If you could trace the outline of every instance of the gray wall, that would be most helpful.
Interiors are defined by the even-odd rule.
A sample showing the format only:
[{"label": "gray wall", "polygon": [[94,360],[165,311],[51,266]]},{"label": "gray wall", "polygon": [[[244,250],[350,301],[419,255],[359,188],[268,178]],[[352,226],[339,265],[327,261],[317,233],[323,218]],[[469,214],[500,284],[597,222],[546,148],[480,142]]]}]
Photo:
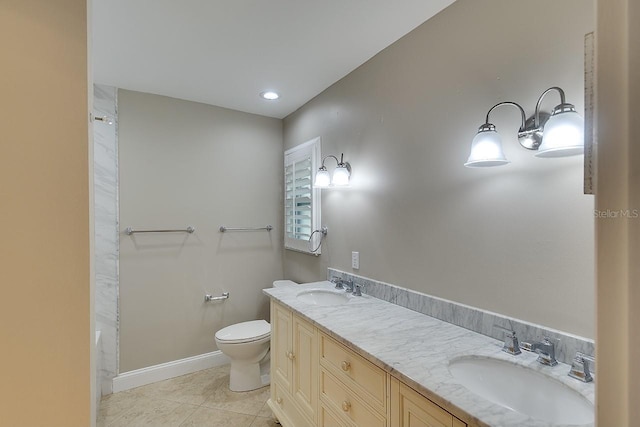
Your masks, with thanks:
[{"label": "gray wall", "polygon": [[[120,197],[120,373],[216,350],[213,336],[217,330],[232,323],[268,317],[268,301],[260,291],[282,276],[282,121],[206,105],[149,94],[120,90],[118,94]],[[130,226],[140,229],[184,228],[191,224],[197,229],[194,234],[181,233],[125,235],[121,231]],[[253,226],[271,224],[276,228],[271,232],[219,233],[219,226]],[[224,291],[230,291],[231,297],[227,302],[204,304],[204,293],[220,295]]]},{"label": "gray wall", "polygon": [[[583,37],[595,27],[592,1],[576,0],[537,2],[535,8],[549,13],[530,13],[531,2],[507,0],[493,1],[460,0],[385,50],[284,120],[285,149],[321,135],[323,155],[344,153],[353,166],[352,187],[347,190],[322,190],[323,223],[330,227],[320,258],[284,251],[285,277],[302,282],[324,278],[328,266],[592,338],[594,334],[594,239],[593,198],[582,194],[582,157],[540,160],[518,146],[515,137],[520,117],[515,109],[496,110],[491,119],[503,136],[505,153],[513,163],[499,168],[467,169],[463,165],[469,153],[470,143],[490,106],[507,99],[521,103],[530,115],[538,97],[549,86],[560,85],[580,112],[583,108]],[[351,270],[351,251],[360,251],[360,270]],[[556,94],[551,94],[542,105],[548,110],[560,102]]]}]

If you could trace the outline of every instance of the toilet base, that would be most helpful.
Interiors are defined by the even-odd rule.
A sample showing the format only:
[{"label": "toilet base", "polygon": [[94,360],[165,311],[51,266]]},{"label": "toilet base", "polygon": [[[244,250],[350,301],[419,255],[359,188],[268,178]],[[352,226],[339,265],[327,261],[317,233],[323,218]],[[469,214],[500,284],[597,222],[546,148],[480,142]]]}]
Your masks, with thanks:
[{"label": "toilet base", "polygon": [[[234,363],[232,360],[230,371],[230,380],[229,387],[232,392],[245,392],[261,388],[270,384],[270,376],[268,372],[265,373],[265,368],[264,364],[258,363],[254,363],[250,364],[238,362]],[[268,364],[266,368],[268,371]]]}]

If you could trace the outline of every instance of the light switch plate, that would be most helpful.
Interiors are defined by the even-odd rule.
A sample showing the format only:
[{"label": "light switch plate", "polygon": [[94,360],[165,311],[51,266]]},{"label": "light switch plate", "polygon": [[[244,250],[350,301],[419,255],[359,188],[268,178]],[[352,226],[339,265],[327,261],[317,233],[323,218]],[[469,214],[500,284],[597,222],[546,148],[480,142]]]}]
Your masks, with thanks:
[{"label": "light switch plate", "polygon": [[359,252],[354,252],[356,251],[352,252],[352,268],[355,269],[359,269]]}]

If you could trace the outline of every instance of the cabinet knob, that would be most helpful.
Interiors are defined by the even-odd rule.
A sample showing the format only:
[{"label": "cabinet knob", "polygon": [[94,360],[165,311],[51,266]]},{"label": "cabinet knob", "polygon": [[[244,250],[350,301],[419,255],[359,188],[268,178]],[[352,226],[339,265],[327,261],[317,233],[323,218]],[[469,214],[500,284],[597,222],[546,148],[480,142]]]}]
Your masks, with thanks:
[{"label": "cabinet knob", "polygon": [[283,400],[281,397],[279,397],[276,399],[276,403],[280,405],[282,404]]},{"label": "cabinet knob", "polygon": [[348,401],[343,401],[342,403],[342,407],[343,411],[347,412],[349,411],[351,407],[351,403]]},{"label": "cabinet knob", "polygon": [[295,358],[294,352],[290,351],[286,353],[286,357],[290,360],[294,360]]},{"label": "cabinet knob", "polygon": [[341,366],[342,370],[346,372],[347,371],[349,371],[351,366],[349,361],[342,361]]}]

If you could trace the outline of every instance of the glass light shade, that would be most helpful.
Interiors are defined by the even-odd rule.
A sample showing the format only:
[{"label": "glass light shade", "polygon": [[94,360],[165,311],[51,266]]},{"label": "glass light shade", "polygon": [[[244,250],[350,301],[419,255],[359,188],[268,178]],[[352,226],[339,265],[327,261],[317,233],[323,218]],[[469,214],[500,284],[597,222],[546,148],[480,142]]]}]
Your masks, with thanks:
[{"label": "glass light shade", "polygon": [[474,138],[471,145],[471,152],[467,161],[464,165],[467,167],[487,167],[504,165],[510,163],[504,155],[502,148],[501,136],[494,130],[488,131],[480,131]]},{"label": "glass light shade", "polygon": [[329,172],[325,169],[319,169],[316,174],[315,179],[314,187],[320,188],[324,188],[329,187],[331,180],[331,178]]},{"label": "glass light shade", "polygon": [[562,157],[582,154],[584,151],[584,120],[576,111],[568,111],[558,113],[551,116],[544,126],[542,142],[535,157]]},{"label": "glass light shade", "polygon": [[339,166],[334,170],[332,181],[333,186],[345,186],[349,184],[349,180],[350,174],[346,166]]}]

